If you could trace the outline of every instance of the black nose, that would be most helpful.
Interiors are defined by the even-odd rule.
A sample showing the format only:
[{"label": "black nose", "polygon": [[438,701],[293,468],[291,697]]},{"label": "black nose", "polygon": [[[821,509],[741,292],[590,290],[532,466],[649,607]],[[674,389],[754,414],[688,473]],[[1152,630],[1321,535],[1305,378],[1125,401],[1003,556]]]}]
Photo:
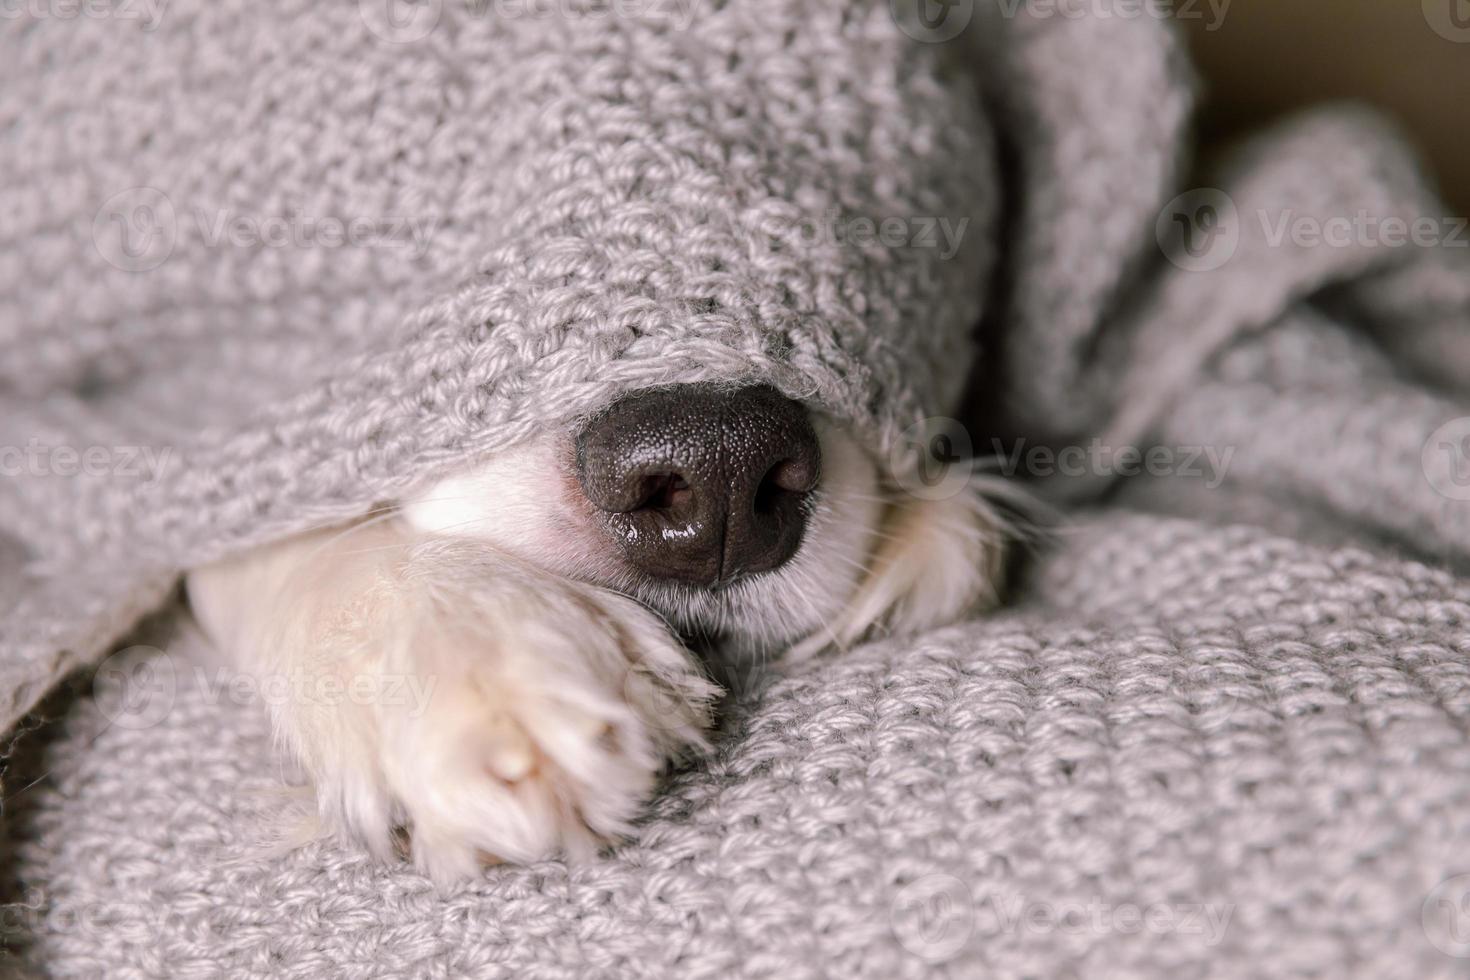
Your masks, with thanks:
[{"label": "black nose", "polygon": [[623,399],[592,420],[577,438],[578,475],[585,495],[597,508],[608,530],[631,565],[653,577],[711,586],[782,565],[797,550],[805,527],[807,494],[816,486],[821,471],[818,442],[805,410],[770,387],[723,388],[709,385],[688,385],[638,392]]}]

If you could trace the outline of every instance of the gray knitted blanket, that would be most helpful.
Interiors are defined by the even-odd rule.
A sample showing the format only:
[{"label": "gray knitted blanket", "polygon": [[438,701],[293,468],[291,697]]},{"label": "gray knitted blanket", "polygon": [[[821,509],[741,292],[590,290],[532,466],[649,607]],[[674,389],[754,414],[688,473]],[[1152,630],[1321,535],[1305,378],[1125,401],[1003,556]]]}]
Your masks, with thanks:
[{"label": "gray knitted blanket", "polygon": [[[27,971],[82,977],[1431,977],[1470,971],[1470,590],[1456,571],[1470,567],[1468,240],[1385,123],[1348,108],[1297,119],[1197,171],[1187,157],[1191,85],[1177,41],[1151,5],[1046,4],[759,0],[353,3],[176,2],[27,5],[0,41],[0,625],[0,725],[17,732],[5,777],[7,946]],[[181,569],[305,528],[357,515],[422,478],[586,413],[640,384],[758,378],[846,420],[901,471],[916,464],[911,432],[970,403],[968,438],[996,467],[1076,505],[1024,573],[1005,611],[915,640],[881,642],[797,668],[774,665],[731,707],[716,751],[671,775],[635,839],[586,864],[494,869],[450,895],[332,840],[274,854],[259,843],[280,796],[279,765],[259,703],[211,682],[169,591]]]}]

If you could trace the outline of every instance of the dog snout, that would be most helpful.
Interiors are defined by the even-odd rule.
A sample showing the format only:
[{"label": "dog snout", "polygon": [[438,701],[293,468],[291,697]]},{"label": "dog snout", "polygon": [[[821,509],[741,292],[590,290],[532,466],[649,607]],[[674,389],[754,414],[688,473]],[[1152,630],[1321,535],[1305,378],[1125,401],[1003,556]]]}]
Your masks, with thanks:
[{"label": "dog snout", "polygon": [[622,399],[593,419],[576,438],[577,472],[582,490],[627,561],[652,578],[709,586],[779,567],[797,551],[805,528],[808,496],[819,482],[820,447],[806,410],[766,385],[732,389],[709,385],[685,385],[638,392]]}]

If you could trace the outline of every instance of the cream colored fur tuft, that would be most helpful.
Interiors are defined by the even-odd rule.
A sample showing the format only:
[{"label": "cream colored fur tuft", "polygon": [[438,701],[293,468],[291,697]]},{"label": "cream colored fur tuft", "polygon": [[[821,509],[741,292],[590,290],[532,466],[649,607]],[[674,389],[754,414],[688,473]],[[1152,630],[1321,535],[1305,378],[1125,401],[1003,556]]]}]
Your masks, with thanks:
[{"label": "cream colored fur tuft", "polygon": [[394,519],[340,534],[307,536],[190,575],[189,589],[199,620],[245,671],[261,676],[334,675],[369,692],[387,692],[411,676],[431,694],[419,711],[398,699],[324,704],[300,698],[272,706],[277,733],[313,778],[324,824],[359,840],[381,857],[389,857],[398,824],[411,830],[413,861],[442,884],[470,874],[485,860],[529,861],[556,853],[587,854],[601,841],[625,834],[666,761],[682,750],[702,746],[716,689],[658,619],[630,599],[549,574],[469,540],[423,538]]}]

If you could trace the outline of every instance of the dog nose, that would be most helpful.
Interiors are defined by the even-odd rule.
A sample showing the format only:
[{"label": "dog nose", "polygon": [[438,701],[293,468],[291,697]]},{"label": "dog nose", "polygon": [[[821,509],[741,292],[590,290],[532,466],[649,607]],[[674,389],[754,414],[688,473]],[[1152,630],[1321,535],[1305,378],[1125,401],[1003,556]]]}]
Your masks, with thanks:
[{"label": "dog nose", "polygon": [[576,440],[578,478],[584,493],[631,565],[655,578],[708,586],[779,567],[797,550],[804,532],[808,497],[820,476],[820,449],[806,410],[766,385],[732,389],[709,385],[685,385],[637,392],[615,403],[588,424]]}]

